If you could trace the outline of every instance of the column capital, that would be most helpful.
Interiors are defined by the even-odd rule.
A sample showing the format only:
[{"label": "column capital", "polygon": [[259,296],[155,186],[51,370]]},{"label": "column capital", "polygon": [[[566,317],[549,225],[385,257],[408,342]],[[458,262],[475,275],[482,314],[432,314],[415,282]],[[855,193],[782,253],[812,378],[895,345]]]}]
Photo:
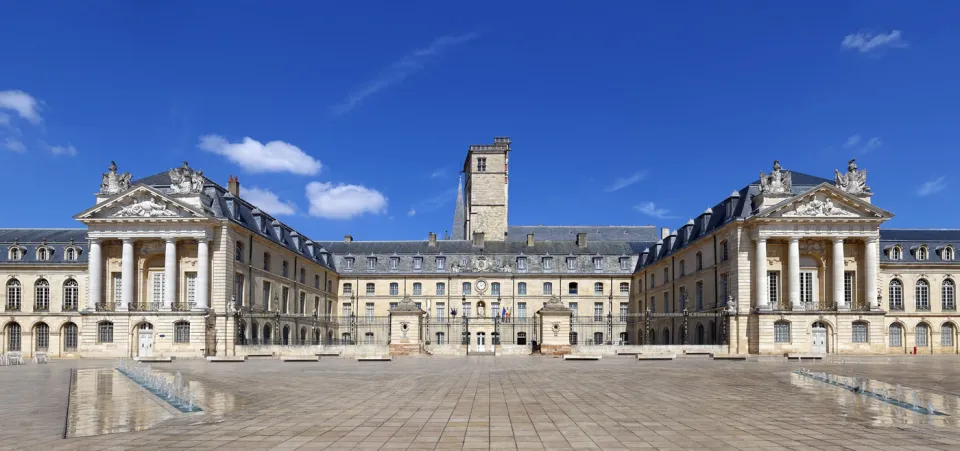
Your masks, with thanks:
[{"label": "column capital", "polygon": [[789,238],[789,241],[792,243],[797,243],[800,241],[800,237],[793,236]]},{"label": "column capital", "polygon": [[761,237],[757,237],[756,240],[759,243],[764,243],[767,241],[767,237],[759,236]]},{"label": "column capital", "polygon": [[170,244],[176,244],[177,240],[177,238],[175,237],[165,237],[164,239],[165,243]]},{"label": "column capital", "polygon": [[844,242],[844,238],[840,237],[835,237],[831,240],[835,243],[842,243]]},{"label": "column capital", "polygon": [[126,244],[128,243],[132,244],[135,240],[134,238],[130,237],[124,237],[122,238],[121,239],[122,243]]}]

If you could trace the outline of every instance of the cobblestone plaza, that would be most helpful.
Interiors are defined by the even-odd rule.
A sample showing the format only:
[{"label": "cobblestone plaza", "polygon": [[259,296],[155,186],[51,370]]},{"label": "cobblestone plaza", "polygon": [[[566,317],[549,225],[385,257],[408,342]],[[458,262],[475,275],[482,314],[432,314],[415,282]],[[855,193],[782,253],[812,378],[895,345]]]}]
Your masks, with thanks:
[{"label": "cobblestone plaza", "polygon": [[[0,366],[0,447],[16,449],[497,449],[954,449],[960,440],[960,383],[954,378],[960,361],[940,356],[836,358],[820,363],[794,363],[779,359],[739,362],[687,356],[673,361],[639,361],[626,355],[576,363],[550,357],[407,357],[388,362],[362,362],[339,358],[297,363],[252,359],[242,363],[211,363],[198,359],[153,365],[158,371],[179,372],[197,389],[204,413],[168,413],[157,399],[112,369],[119,362],[102,360],[58,360],[45,365]],[[946,414],[934,418],[793,374],[802,367],[835,375],[868,379],[871,388],[900,384],[907,395]]]}]

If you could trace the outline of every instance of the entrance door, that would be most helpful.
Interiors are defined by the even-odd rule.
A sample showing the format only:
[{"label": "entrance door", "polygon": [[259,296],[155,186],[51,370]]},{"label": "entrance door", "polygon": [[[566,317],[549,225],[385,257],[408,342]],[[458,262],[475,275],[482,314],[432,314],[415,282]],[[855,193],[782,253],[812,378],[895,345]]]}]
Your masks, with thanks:
[{"label": "entrance door", "polygon": [[153,326],[148,323],[142,323],[139,327],[138,333],[139,337],[138,344],[139,342],[138,352],[138,356],[145,357],[152,357],[153,331]]},{"label": "entrance door", "polygon": [[812,353],[819,354],[825,354],[827,350],[826,344],[827,336],[827,329],[821,326],[815,325],[812,329],[812,334],[813,340],[811,350]]},{"label": "entrance door", "polygon": [[485,352],[485,332],[478,332],[477,335],[477,352]]}]

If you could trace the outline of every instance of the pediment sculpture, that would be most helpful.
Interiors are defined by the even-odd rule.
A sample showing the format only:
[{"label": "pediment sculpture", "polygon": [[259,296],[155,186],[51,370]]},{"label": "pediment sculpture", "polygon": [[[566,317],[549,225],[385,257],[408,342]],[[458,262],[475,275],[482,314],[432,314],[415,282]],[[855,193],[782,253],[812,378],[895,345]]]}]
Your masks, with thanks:
[{"label": "pediment sculpture", "polygon": [[151,218],[160,217],[175,217],[180,215],[177,212],[165,205],[157,203],[150,199],[145,199],[123,207],[112,216],[117,217],[147,217]]},{"label": "pediment sculpture", "polygon": [[132,176],[128,171],[121,174],[117,171],[118,167],[114,161],[112,160],[107,172],[102,174],[102,181],[100,187],[100,194],[111,195],[120,193],[129,189]]},{"label": "pediment sculpture", "polygon": [[773,171],[768,175],[761,171],[760,174],[760,189],[761,193],[780,194],[788,194],[792,193],[792,181],[790,171],[782,171],[778,160],[774,160]]},{"label": "pediment sculpture", "polygon": [[814,198],[808,202],[797,206],[795,210],[784,213],[783,216],[788,217],[815,217],[838,216],[857,216],[856,214],[839,207],[835,206],[832,200],[828,198],[822,200]]},{"label": "pediment sculpture", "polygon": [[171,169],[168,173],[171,181],[170,187],[173,194],[196,194],[202,191],[205,181],[202,170],[194,170],[190,168],[187,161],[183,161],[183,167]]},{"label": "pediment sculpture", "polygon": [[848,164],[847,172],[844,174],[839,173],[835,168],[835,185],[844,192],[851,194],[871,194],[871,190],[866,184],[867,171],[859,169],[855,162],[855,159],[851,159]]}]

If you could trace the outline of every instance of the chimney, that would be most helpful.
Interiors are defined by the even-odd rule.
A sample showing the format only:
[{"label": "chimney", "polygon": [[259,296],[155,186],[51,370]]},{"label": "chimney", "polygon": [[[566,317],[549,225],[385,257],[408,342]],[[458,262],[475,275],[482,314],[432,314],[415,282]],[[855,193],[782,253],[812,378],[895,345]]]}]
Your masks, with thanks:
[{"label": "chimney", "polygon": [[353,242],[353,238],[352,235],[346,234],[348,235],[344,235],[344,243],[349,243]]},{"label": "chimney", "polygon": [[482,232],[474,232],[473,235],[473,246],[480,247],[482,248],[484,245],[484,233]]},{"label": "chimney", "polygon": [[237,177],[230,174],[228,181],[228,191],[235,197],[240,197],[240,185]]},{"label": "chimney", "polygon": [[431,232],[430,231],[428,235],[429,247],[436,247],[437,243],[437,237],[435,233]]},{"label": "chimney", "polygon": [[583,248],[586,247],[587,243],[587,233],[583,232],[581,232],[576,234],[576,243],[577,247]]},{"label": "chimney", "polygon": [[526,241],[526,245],[529,246],[534,246],[534,234],[532,233],[528,234],[527,233]]},{"label": "chimney", "polygon": [[662,239],[666,239],[670,234],[670,229],[665,227],[662,227],[661,229],[660,238]]}]

